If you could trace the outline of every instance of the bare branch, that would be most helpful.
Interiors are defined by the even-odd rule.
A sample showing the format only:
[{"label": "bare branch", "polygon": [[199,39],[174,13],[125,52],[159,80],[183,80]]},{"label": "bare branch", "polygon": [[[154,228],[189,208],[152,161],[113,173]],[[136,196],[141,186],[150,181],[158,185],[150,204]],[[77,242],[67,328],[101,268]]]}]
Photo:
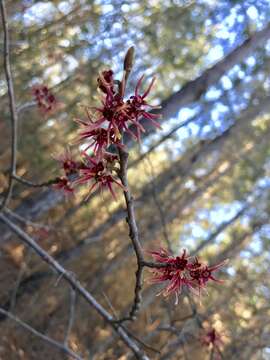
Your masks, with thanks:
[{"label": "bare branch", "polygon": [[82,358],[67,347],[66,345],[59,342],[41,333],[12,314],[12,313],[0,308],[0,313],[4,315],[18,324],[22,327],[35,335],[51,345],[57,348],[68,355],[77,360],[82,360]]},{"label": "bare branch", "polygon": [[107,324],[109,324],[116,332],[123,341],[133,352],[137,359],[148,360],[148,357],[144,353],[138,346],[128,335],[121,325],[116,323],[115,320],[102,306],[81,284],[76,278],[73,274],[68,271],[47,252],[38,245],[34,239],[33,239],[3,214],[0,212],[0,220],[4,223],[25,243],[45,262],[49,265],[76,290],[76,292],[82,296],[86,301],[89,304],[97,311]]},{"label": "bare branch", "polygon": [[13,218],[19,222],[25,225],[27,225],[31,226],[35,228],[43,229],[49,231],[47,230],[51,230],[54,228],[51,226],[45,225],[35,222],[32,221],[16,213],[8,208],[7,208],[3,211]]},{"label": "bare branch", "polygon": [[76,296],[76,291],[71,286],[70,291],[70,307],[69,318],[66,333],[64,343],[67,347],[68,345],[68,340],[72,329],[73,323],[74,325],[75,314]]},{"label": "bare branch", "polygon": [[9,311],[12,312],[14,311],[16,304],[18,291],[23,278],[23,276],[27,268],[27,264],[32,254],[31,249],[28,249],[28,251],[20,267],[15,284],[14,288],[12,291],[10,301]]},{"label": "bare branch", "polygon": [[134,207],[133,198],[130,192],[129,187],[127,176],[128,153],[122,149],[119,149],[120,167],[119,176],[124,187],[125,187],[124,194],[127,210],[127,221],[129,228],[129,236],[131,240],[136,256],[137,261],[136,282],[135,289],[134,302],[128,317],[121,319],[121,321],[134,320],[139,310],[141,301],[141,292],[143,284],[143,264],[144,260],[142,247],[140,243],[138,230],[135,217],[135,212]]},{"label": "bare branch", "polygon": [[37,102],[35,101],[29,101],[31,102],[27,102],[17,107],[17,112],[20,113],[25,111],[33,107],[36,107],[37,106]]},{"label": "bare branch", "polygon": [[48,181],[41,183],[34,183],[30,181],[18,176],[15,174],[13,174],[12,177],[17,181],[29,187],[37,188],[44,187],[48,187],[52,185],[57,183],[59,180],[59,178],[52,179]]},{"label": "bare branch", "polygon": [[4,66],[5,74],[8,90],[9,103],[11,122],[11,164],[9,172],[9,177],[8,188],[3,201],[0,207],[1,210],[7,205],[12,195],[13,185],[13,175],[16,174],[16,163],[17,141],[17,125],[18,119],[15,98],[13,83],[11,72],[10,60],[9,41],[8,24],[7,19],[7,15],[5,5],[5,1],[1,0],[0,6],[1,12],[2,22],[4,34]]}]

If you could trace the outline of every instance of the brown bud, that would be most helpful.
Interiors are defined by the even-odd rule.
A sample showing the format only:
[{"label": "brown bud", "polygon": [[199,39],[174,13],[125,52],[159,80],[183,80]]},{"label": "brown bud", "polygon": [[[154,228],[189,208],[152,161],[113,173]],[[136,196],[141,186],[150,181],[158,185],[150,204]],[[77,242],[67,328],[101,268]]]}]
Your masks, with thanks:
[{"label": "brown bud", "polygon": [[130,72],[133,66],[134,56],[135,50],[134,46],[131,46],[128,50],[125,56],[124,63],[124,71],[129,72]]}]

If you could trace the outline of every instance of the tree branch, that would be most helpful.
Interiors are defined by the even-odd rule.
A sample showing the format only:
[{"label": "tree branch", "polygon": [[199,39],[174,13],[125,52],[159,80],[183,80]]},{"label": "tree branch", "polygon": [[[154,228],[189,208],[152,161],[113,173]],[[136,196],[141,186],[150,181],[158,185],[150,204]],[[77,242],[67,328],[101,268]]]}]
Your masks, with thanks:
[{"label": "tree branch", "polygon": [[31,101],[26,103],[25,103],[17,107],[17,112],[20,113],[25,111],[33,107],[36,107],[37,106],[37,102],[35,101]]},{"label": "tree branch", "polygon": [[59,179],[59,178],[52,179],[42,183],[34,183],[19,176],[15,174],[12,175],[13,179],[14,179],[22,184],[27,186],[30,187],[37,188],[44,187],[48,187],[52,185],[57,183]]},{"label": "tree branch", "polygon": [[122,340],[133,352],[137,359],[144,360],[148,360],[148,357],[144,353],[138,346],[128,335],[121,325],[116,323],[113,317],[103,308],[101,304],[97,302],[95,298],[86,290],[76,278],[73,274],[68,271],[59,263],[47,252],[43,249],[26,233],[4,215],[5,214],[0,213],[0,220],[4,223],[25,243],[45,262],[50,266],[60,275],[75,289],[78,294],[84,298],[89,305],[95,309],[104,320],[108,324],[113,328]]},{"label": "tree branch", "polygon": [[4,0],[1,0],[0,6],[2,22],[4,34],[4,66],[5,74],[8,90],[9,104],[11,120],[11,164],[9,172],[9,177],[8,188],[1,205],[0,210],[4,208],[8,203],[12,195],[13,185],[13,175],[16,174],[16,163],[17,141],[17,125],[18,119],[15,98],[13,83],[11,72],[10,60],[9,41],[8,26],[6,9]]},{"label": "tree branch", "polygon": [[68,346],[68,342],[69,338],[71,332],[75,317],[75,313],[76,297],[76,292],[71,286],[70,291],[70,309],[68,323],[65,337],[64,342],[65,345]]},{"label": "tree branch", "polygon": [[119,149],[120,165],[119,177],[124,187],[125,187],[124,194],[127,210],[127,218],[126,218],[129,228],[129,236],[131,240],[136,256],[137,262],[136,281],[134,293],[134,301],[132,307],[128,316],[120,320],[121,322],[135,319],[140,307],[141,299],[142,301],[141,292],[143,284],[143,264],[144,260],[142,247],[140,243],[138,230],[135,217],[134,205],[133,198],[130,191],[127,177],[128,153],[122,149]]},{"label": "tree branch", "polygon": [[3,316],[4,315],[18,324],[22,327],[51,345],[57,348],[68,355],[77,360],[82,360],[82,358],[67,347],[66,344],[63,344],[41,333],[12,314],[12,313],[0,308],[0,312]]}]

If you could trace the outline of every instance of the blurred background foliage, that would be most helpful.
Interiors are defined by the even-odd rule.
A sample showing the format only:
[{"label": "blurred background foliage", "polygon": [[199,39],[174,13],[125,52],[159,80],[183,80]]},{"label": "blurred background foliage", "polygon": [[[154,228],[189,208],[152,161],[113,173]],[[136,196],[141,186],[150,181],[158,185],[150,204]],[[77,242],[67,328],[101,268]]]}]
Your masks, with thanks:
[{"label": "blurred background foliage", "polygon": [[[142,243],[146,250],[168,245],[176,254],[183,247],[212,264],[229,257],[229,264],[219,276],[226,280],[222,285],[214,284],[200,300],[195,298],[196,307],[206,327],[214,327],[222,334],[224,359],[270,359],[269,252],[270,246],[269,207],[270,161],[269,93],[270,43],[266,41],[247,57],[231,66],[216,84],[207,88],[197,100],[179,108],[175,115],[162,120],[163,129],[145,136],[141,146],[130,145],[130,183],[135,198],[136,212]],[[120,75],[125,50],[133,44],[136,48],[136,61],[128,88],[129,92],[140,76],[145,73],[147,81],[156,74],[157,80],[151,99],[156,104],[166,101],[185,84],[199,76],[208,68],[227,55],[247,38],[268,25],[270,10],[269,0],[134,0],[76,0],[58,1],[6,0],[10,27],[12,66],[17,104],[22,107],[19,116],[18,174],[37,183],[59,175],[58,165],[52,156],[61,153],[66,145],[74,143],[77,127],[73,119],[84,116],[81,106],[97,103],[96,79],[100,69],[111,68]],[[21,224],[45,248],[71,271],[75,272],[86,286],[107,309],[113,308],[118,315],[125,313],[133,299],[136,263],[129,241],[121,193],[113,203],[109,194],[96,194],[84,203],[87,188],[77,192],[75,197],[65,198],[51,189],[33,190],[17,183],[11,207],[22,217]],[[55,286],[57,278],[44,264],[1,225],[0,303],[42,332],[61,340],[67,325],[69,308],[69,288],[60,280]],[[199,341],[200,331],[196,326],[196,317],[184,318],[193,313],[187,298],[183,294],[179,306],[174,306],[174,299],[157,298],[158,289],[148,284],[146,270],[142,309],[137,321],[129,327],[140,338],[162,353],[157,353],[146,349],[151,359],[208,359],[211,354]],[[131,355],[111,331],[83,301],[77,298],[75,322],[70,339],[70,348],[81,353],[85,359],[131,359]],[[0,318],[0,357],[5,360],[22,359],[63,359],[63,355],[21,329],[5,318]],[[10,118],[4,72],[1,66],[0,80],[1,128],[0,157],[1,164],[0,185],[1,192],[6,189],[10,152]],[[55,112],[44,115],[32,104],[32,87],[40,84],[49,86],[60,104]],[[78,153],[78,146],[71,146],[75,157]],[[162,140],[164,136],[174,128],[178,129]],[[151,151],[152,145],[159,143],[155,150]],[[3,48],[2,28],[0,44]]]}]

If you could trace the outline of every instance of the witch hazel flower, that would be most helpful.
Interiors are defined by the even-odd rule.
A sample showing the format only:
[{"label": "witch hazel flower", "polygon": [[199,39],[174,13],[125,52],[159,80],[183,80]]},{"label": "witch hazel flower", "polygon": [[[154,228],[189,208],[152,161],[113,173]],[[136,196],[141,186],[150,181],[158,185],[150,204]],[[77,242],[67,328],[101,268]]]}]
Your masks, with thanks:
[{"label": "witch hazel flower", "polygon": [[219,360],[222,359],[221,352],[220,348],[223,346],[222,334],[219,332],[214,328],[210,328],[210,329],[203,331],[205,332],[201,335],[200,340],[202,345],[209,348],[212,352],[213,356],[211,357],[215,360]]},{"label": "witch hazel flower", "polygon": [[202,344],[209,347],[215,348],[220,346],[223,345],[222,337],[220,333],[214,328],[212,328],[208,330],[202,335],[201,340]]},{"label": "witch hazel flower", "polygon": [[166,297],[172,294],[174,294],[176,298],[175,302],[177,305],[179,296],[181,293],[184,286],[189,290],[197,295],[200,295],[202,289],[205,289],[208,282],[213,281],[221,283],[222,281],[215,278],[212,274],[225,265],[226,261],[224,261],[214,266],[209,266],[200,262],[197,257],[189,257],[185,248],[180,256],[172,256],[166,249],[162,248],[156,251],[150,251],[149,253],[157,263],[157,267],[152,270],[152,277],[150,280],[151,283],[165,283],[166,285],[160,293]]},{"label": "witch hazel flower", "polygon": [[[149,119],[155,126],[160,128],[159,123],[154,119],[158,119],[161,115],[149,113],[147,109],[153,109],[155,107],[147,103],[145,99],[149,93],[153,86],[155,79],[152,80],[149,86],[143,95],[139,95],[139,88],[141,85],[143,77],[141,77],[135,89],[135,94],[125,101],[123,96],[117,91],[117,86],[113,78],[113,74],[112,69],[101,73],[98,79],[98,87],[102,90],[101,106],[97,107],[86,107],[87,115],[88,120],[75,120],[85,129],[79,134],[80,140],[83,140],[95,138],[92,145],[104,146],[105,147],[112,144],[119,146],[122,132],[128,132],[134,139],[139,140],[140,136],[140,133],[146,131],[140,123],[141,118]],[[95,130],[103,128],[101,132],[103,141],[99,141],[96,136],[100,134]],[[137,132],[135,133],[130,130],[130,124],[135,125]],[[107,138],[105,142],[104,140],[105,131],[107,134]]]},{"label": "witch hazel flower", "polygon": [[69,175],[77,174],[81,166],[81,163],[78,162],[73,159],[71,152],[69,148],[66,148],[64,152],[59,155],[55,155],[53,156],[60,164],[66,176],[71,176]]},{"label": "witch hazel flower", "polygon": [[87,123],[79,119],[75,120],[78,122],[82,129],[82,130],[79,134],[79,142],[89,139],[90,141],[89,145],[85,149],[85,151],[92,148],[94,154],[98,157],[102,157],[103,152],[111,145],[115,145],[119,148],[124,148],[124,146],[121,142],[121,135],[119,132],[115,132],[115,129],[111,128],[109,131],[106,129],[101,127],[92,129],[92,124]]},{"label": "witch hazel flower", "polygon": [[222,267],[228,262],[224,261],[214,266],[203,265],[203,264],[198,268],[193,268],[189,271],[190,277],[198,283],[199,288],[204,288],[207,284],[209,280],[211,280],[218,283],[223,283],[223,281],[218,279],[213,276],[213,273],[220,269]]},{"label": "witch hazel flower", "polygon": [[[155,82],[155,78],[153,78],[146,90],[141,95],[140,92],[144,76],[140,78],[134,90],[134,94],[125,100],[125,93],[126,83],[133,64],[133,55],[134,49],[130,48],[127,53],[124,62],[124,68],[123,77],[121,81],[114,79],[114,72],[110,69],[102,71],[98,76],[97,81],[97,85],[100,95],[100,103],[96,106],[84,106],[86,117],[82,119],[74,119],[80,126],[77,139],[75,143],[83,147],[82,161],[83,165],[78,166],[67,154],[64,158],[58,159],[63,167],[65,174],[58,186],[65,188],[65,181],[70,180],[70,176],[73,172],[78,176],[70,187],[79,185],[90,184],[89,194],[96,189],[108,189],[114,198],[116,198],[114,187],[116,185],[125,190],[119,178],[119,157],[110,152],[128,151],[123,142],[123,134],[128,133],[135,141],[140,141],[141,133],[145,131],[141,123],[142,118],[148,120],[155,126],[160,128],[160,124],[156,121],[160,116],[151,112],[156,107],[149,104],[146,99],[151,91]],[[37,89],[36,94],[41,105],[47,99],[44,95],[44,90],[47,95],[47,89]]]},{"label": "witch hazel flower", "polygon": [[65,195],[73,195],[74,193],[74,189],[72,185],[72,182],[65,176],[61,177],[59,177],[56,179],[56,183],[53,186],[54,189],[62,191]]},{"label": "witch hazel flower", "polygon": [[53,158],[59,162],[61,166],[64,176],[59,177],[56,179],[56,183],[54,185],[54,189],[60,190],[64,192],[65,195],[70,195],[74,193],[74,184],[75,180],[79,177],[79,172],[82,166],[83,166],[82,162],[75,161],[72,156],[71,152],[69,148],[66,148],[64,152],[58,155],[53,155]]},{"label": "witch hazel flower", "polygon": [[55,97],[52,93],[47,86],[41,85],[39,86],[35,86],[32,90],[33,96],[34,96],[38,106],[40,110],[44,113],[48,113],[55,109],[57,104],[56,98]]},{"label": "witch hazel flower", "polygon": [[108,189],[111,193],[115,200],[116,199],[116,195],[113,188],[113,184],[115,184],[123,190],[125,190],[124,186],[119,182],[113,172],[117,173],[118,169],[117,167],[118,157],[117,155],[106,152],[103,155],[102,159],[92,156],[87,155],[87,153],[83,153],[84,164],[80,170],[80,177],[75,181],[75,185],[87,183],[92,183],[90,188],[89,193],[86,199],[90,196],[91,192],[97,187],[102,191],[104,189]]},{"label": "witch hazel flower", "polygon": [[137,127],[137,139],[141,140],[140,139],[140,132],[145,130],[140,123],[139,124],[140,119],[144,118],[150,121],[157,128],[161,129],[160,124],[156,120],[160,118],[160,114],[154,114],[146,110],[149,109],[158,109],[160,106],[154,106],[150,104],[145,100],[152,88],[156,79],[155,80],[155,76],[150,83],[150,84],[146,90],[141,96],[139,93],[139,89],[141,86],[144,78],[144,74],[139,80],[136,86],[135,90],[135,94],[131,96],[127,102],[128,106],[129,104],[127,112],[132,123]]},{"label": "witch hazel flower", "polygon": [[182,255],[173,257],[166,249],[162,248],[157,251],[150,251],[149,254],[153,257],[155,261],[166,266],[159,268],[155,268],[152,272],[153,276],[150,280],[151,283],[161,283],[165,282],[167,284],[162,291],[157,295],[162,294],[166,297],[172,294],[175,294],[175,304],[177,304],[180,293],[181,294],[183,286],[185,286],[188,288],[192,288],[193,284],[192,280],[187,276],[187,271],[189,264],[189,257],[187,254],[186,250],[183,250]]}]

